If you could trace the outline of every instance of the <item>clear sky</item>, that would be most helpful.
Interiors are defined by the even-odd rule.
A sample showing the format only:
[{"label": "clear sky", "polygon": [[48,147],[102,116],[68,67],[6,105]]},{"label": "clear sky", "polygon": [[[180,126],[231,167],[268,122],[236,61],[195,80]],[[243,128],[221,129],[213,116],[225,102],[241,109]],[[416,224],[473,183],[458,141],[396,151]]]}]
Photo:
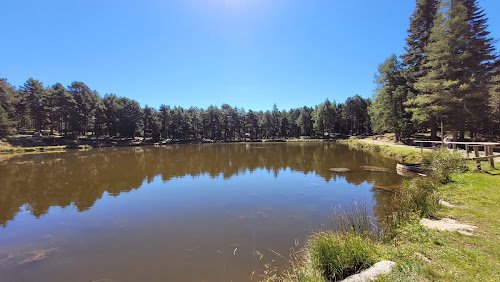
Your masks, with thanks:
[{"label": "clear sky", "polygon": [[[275,102],[279,109],[318,105],[327,98],[343,103],[347,97],[358,94],[366,98],[372,96],[375,86],[373,81],[378,65],[393,53],[400,54],[404,51],[404,39],[415,4],[414,0],[202,0],[43,0],[2,0],[0,7],[1,40],[0,45],[0,77],[7,78],[10,84],[19,87],[30,77],[40,80],[46,86],[59,82],[66,86],[73,81],[82,81],[102,95],[112,93],[137,100],[142,106],[147,105],[158,108],[161,104],[186,107],[195,106],[205,108],[211,104],[219,106],[223,103],[254,110],[269,110]],[[480,6],[486,10],[492,35],[496,39],[500,38],[500,0],[479,0]]]}]

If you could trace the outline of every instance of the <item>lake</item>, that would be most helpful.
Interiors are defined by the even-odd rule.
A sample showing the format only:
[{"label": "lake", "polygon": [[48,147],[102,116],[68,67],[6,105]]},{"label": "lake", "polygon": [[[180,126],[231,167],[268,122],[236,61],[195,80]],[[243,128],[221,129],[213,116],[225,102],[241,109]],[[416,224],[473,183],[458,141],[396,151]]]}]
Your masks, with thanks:
[{"label": "lake", "polygon": [[[294,143],[253,143],[170,145],[161,147],[123,147],[18,156],[0,163],[0,281],[250,281],[253,272],[253,282],[265,263],[274,260],[281,264],[283,260],[276,253],[287,257],[291,248],[301,248],[310,233],[329,227],[334,209],[355,203],[365,203],[369,213],[375,221],[384,215],[389,205],[391,193],[374,187],[390,187],[401,184],[402,178],[395,173],[396,162],[378,155],[349,149],[346,145],[330,142],[298,142]],[[365,165],[389,168],[392,172],[371,172],[360,169]],[[329,170],[335,167],[351,168],[353,172],[337,173]],[[265,257],[260,261],[256,251],[263,253]]]}]

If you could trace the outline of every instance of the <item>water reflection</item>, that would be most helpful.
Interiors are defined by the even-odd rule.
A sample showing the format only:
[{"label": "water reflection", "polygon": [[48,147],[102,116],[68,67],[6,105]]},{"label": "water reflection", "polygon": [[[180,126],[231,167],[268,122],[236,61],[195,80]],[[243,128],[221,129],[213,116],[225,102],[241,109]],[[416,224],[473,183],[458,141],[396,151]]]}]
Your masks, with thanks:
[{"label": "water reflection", "polygon": [[[165,183],[175,178],[190,176],[194,177],[206,174],[213,178],[221,177],[227,179],[245,172],[264,169],[278,177],[280,171],[287,169],[307,174],[314,173],[328,182],[343,176],[347,182],[358,185],[366,181],[378,187],[389,187],[400,183],[400,178],[394,173],[369,172],[361,170],[360,166],[369,165],[389,168],[395,170],[394,161],[358,151],[349,150],[343,145],[332,143],[281,143],[277,144],[221,144],[175,145],[162,147],[102,149],[82,152],[58,153],[21,156],[0,164],[0,224],[5,227],[8,222],[14,218],[22,206],[26,205],[28,210],[36,217],[46,214],[51,206],[65,207],[73,205],[81,212],[90,209],[99,198],[105,193],[115,196],[141,187],[144,181],[150,183],[158,175]],[[349,168],[354,171],[347,173],[335,173],[329,170],[333,167],[342,167]],[[374,197],[385,192],[375,191]]]}]

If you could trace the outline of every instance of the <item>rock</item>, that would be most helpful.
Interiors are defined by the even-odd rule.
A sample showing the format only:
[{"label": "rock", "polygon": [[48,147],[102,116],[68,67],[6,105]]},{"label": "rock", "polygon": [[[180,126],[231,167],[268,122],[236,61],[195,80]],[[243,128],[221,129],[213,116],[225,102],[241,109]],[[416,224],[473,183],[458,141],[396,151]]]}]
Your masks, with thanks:
[{"label": "rock", "polygon": [[452,208],[455,207],[454,205],[448,202],[443,200],[439,200],[439,204],[443,206]]},{"label": "rock", "polygon": [[39,138],[43,136],[41,132],[34,132],[34,135],[33,133],[32,137]]},{"label": "rock", "polygon": [[420,253],[416,252],[415,255],[417,258],[423,261],[427,262],[431,262],[431,260],[424,255]]},{"label": "rock", "polygon": [[396,263],[391,261],[388,261],[384,260],[386,261],[381,261],[375,264],[369,268],[365,270],[360,273],[350,276],[343,280],[345,282],[357,282],[372,281],[376,279],[379,275],[383,274],[387,274],[391,272],[392,270],[396,265]]},{"label": "rock", "polygon": [[448,218],[444,218],[440,220],[433,220],[424,218],[420,220],[420,224],[428,228],[435,229],[437,229],[441,231],[456,231],[462,234],[467,235],[473,235],[472,232],[479,227],[460,223],[455,220]]},{"label": "rock", "polygon": [[348,168],[330,168],[330,171],[337,172],[351,172],[352,170]]},{"label": "rock", "polygon": [[389,172],[389,169],[381,167],[369,166],[361,166],[361,170],[362,169],[366,171],[379,172]]}]

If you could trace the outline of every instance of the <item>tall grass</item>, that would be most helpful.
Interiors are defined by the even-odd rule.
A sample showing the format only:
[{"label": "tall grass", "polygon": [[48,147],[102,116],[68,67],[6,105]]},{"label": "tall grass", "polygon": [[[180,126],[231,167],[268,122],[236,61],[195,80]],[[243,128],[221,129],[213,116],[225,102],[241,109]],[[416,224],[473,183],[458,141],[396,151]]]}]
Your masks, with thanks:
[{"label": "tall grass", "polygon": [[399,228],[403,225],[415,218],[429,217],[433,217],[435,216],[439,206],[439,197],[437,193],[437,186],[435,183],[424,178],[415,178],[410,181],[404,182],[402,189],[400,191],[396,191],[393,197],[393,206],[392,211],[386,219],[381,223],[385,239],[389,240],[395,237]]},{"label": "tall grass", "polygon": [[340,280],[357,273],[366,268],[370,267],[375,261],[375,248],[372,240],[363,236],[348,234],[343,234],[331,232],[321,232],[312,236],[309,242],[308,253],[309,260],[314,268],[318,270],[327,281],[335,281]]},{"label": "tall grass", "polygon": [[379,234],[377,225],[372,222],[368,214],[366,206],[366,202],[361,204],[354,202],[351,206],[340,206],[334,210],[332,219],[332,223],[333,231],[340,234],[353,234],[358,236],[367,237],[372,237],[377,238]]}]

